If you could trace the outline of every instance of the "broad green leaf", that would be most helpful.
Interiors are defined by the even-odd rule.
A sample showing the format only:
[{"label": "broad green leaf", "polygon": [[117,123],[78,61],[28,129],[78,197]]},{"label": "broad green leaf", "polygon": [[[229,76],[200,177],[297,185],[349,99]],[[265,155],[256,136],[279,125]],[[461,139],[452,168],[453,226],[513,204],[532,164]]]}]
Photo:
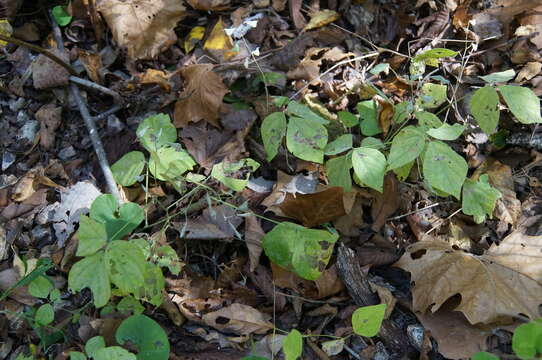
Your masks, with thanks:
[{"label": "broad green leaf", "polygon": [[541,123],[542,119],[540,113],[541,110],[540,105],[540,99],[535,95],[533,91],[525,87],[510,85],[504,85],[499,87],[499,89],[509,109],[516,118],[522,123],[526,124],[537,123]]},{"label": "broad green leaf", "polygon": [[117,305],[117,311],[125,315],[134,315],[141,314],[145,309],[140,303],[138,300],[131,296],[126,296],[121,299],[121,300]]},{"label": "broad green leaf", "polygon": [[143,170],[145,166],[145,158],[142,152],[138,151],[133,151],[127,153],[110,167],[114,177],[117,182],[118,183],[123,186],[130,186],[136,183]]},{"label": "broad green leaf", "polygon": [[31,281],[28,286],[28,291],[31,295],[35,297],[44,299],[48,297],[50,293],[54,288],[52,283],[47,276],[39,276]]},{"label": "broad green leaf", "polygon": [[412,126],[407,126],[400,131],[393,139],[388,160],[388,168],[393,170],[400,168],[414,161],[421,153],[425,147],[426,137],[425,133],[419,128]]},{"label": "broad green leaf", "polygon": [[378,149],[385,149],[386,147],[382,141],[380,139],[372,137],[365,137],[361,142],[360,146],[363,147]]},{"label": "broad green leaf", "polygon": [[301,333],[297,329],[293,329],[286,337],[283,342],[282,350],[284,354],[286,360],[296,360],[301,356],[303,348],[303,338]]},{"label": "broad green leaf", "polygon": [[359,119],[353,114],[347,111],[340,111],[337,113],[339,121],[346,127],[349,128],[355,126],[359,124]]},{"label": "broad green leaf", "polygon": [[353,142],[353,138],[352,134],[345,134],[340,136],[331,142],[327,144],[324,150],[325,155],[336,155],[344,152],[351,149]]},{"label": "broad green leaf", "polygon": [[480,127],[486,134],[490,134],[494,133],[498,125],[500,112],[499,109],[499,96],[496,90],[490,86],[486,86],[475,91],[470,102],[470,111],[476,121]]},{"label": "broad green leaf", "polygon": [[352,187],[352,182],[350,172],[352,166],[351,153],[345,155],[336,157],[329,160],[325,163],[325,169],[328,180],[330,186],[338,186],[343,187],[345,192],[349,192]]},{"label": "broad green leaf", "polygon": [[160,180],[164,181],[176,179],[188,171],[191,170],[196,163],[186,151],[178,144],[174,144],[174,146],[164,146],[157,150],[157,152],[151,154],[149,161],[149,170],[153,176]]},{"label": "broad green leaf", "polygon": [[435,48],[423,52],[419,54],[414,57],[413,61],[423,61],[427,59],[437,59],[447,57],[451,57],[455,56],[459,53],[458,52],[451,50],[443,48]]},{"label": "broad green leaf", "polygon": [[368,306],[362,307],[357,309],[352,315],[352,324],[353,330],[356,334],[367,337],[371,337],[375,336],[379,333],[381,326],[382,322],[384,318],[386,308],[386,304],[377,304],[379,305]]},{"label": "broad green leaf", "polygon": [[79,261],[73,265],[69,273],[68,280],[69,288],[73,291],[77,292],[87,287],[91,289],[94,299],[94,305],[98,308],[107,304],[111,295],[111,290],[109,276],[107,269],[108,266],[105,261],[105,256],[103,250]]},{"label": "broad green leaf", "polygon": [[133,315],[124,320],[119,327],[116,332],[115,338],[120,345],[129,344],[137,348],[137,360],[167,360],[169,356],[170,347],[167,335],[160,325],[150,318],[144,315]]},{"label": "broad green leaf", "polygon": [[54,321],[54,310],[51,304],[47,303],[42,305],[37,309],[35,316],[35,320],[38,325],[42,326],[47,325]]},{"label": "broad green leaf", "polygon": [[486,352],[479,352],[470,358],[470,360],[498,360],[500,359],[496,356],[490,353]]},{"label": "broad green leaf", "polygon": [[451,141],[459,138],[465,129],[463,125],[457,123],[452,125],[445,123],[438,128],[434,129],[428,129],[427,134],[437,139],[442,140]]},{"label": "broad green leaf", "polygon": [[327,129],[321,124],[305,118],[291,117],[288,124],[286,137],[288,150],[297,157],[303,160],[319,163],[323,163],[324,152],[323,151],[327,143],[328,138]]},{"label": "broad green leaf", "polygon": [[325,125],[329,123],[329,121],[323,118],[315,113],[307,106],[299,103],[295,101],[291,101],[287,107],[287,113],[290,115],[295,115],[295,117],[299,117],[308,120],[321,125]]},{"label": "broad green leaf", "polygon": [[162,302],[162,291],[164,290],[165,282],[162,272],[159,266],[149,262],[145,263],[144,276],[144,283],[139,287],[138,292],[133,294],[137,298],[146,301],[155,306],[159,306]]},{"label": "broad green leaf", "polygon": [[104,338],[101,336],[95,336],[89,339],[88,339],[85,345],[85,351],[87,355],[91,358],[94,357],[94,356],[97,351],[106,347]]},{"label": "broad green leaf", "polygon": [[254,78],[253,83],[255,87],[261,83],[262,83],[266,86],[274,86],[280,88],[284,88],[284,86],[286,82],[286,77],[284,74],[275,72],[264,72],[266,73],[261,73]]},{"label": "broad green leaf", "polygon": [[424,111],[420,111],[415,113],[415,116],[418,121],[419,126],[427,130],[427,129],[434,128],[438,128],[443,125],[443,123],[435,114],[428,112]]},{"label": "broad green leaf", "polygon": [[59,290],[55,288],[50,293],[49,298],[51,302],[55,303],[60,300],[61,295],[60,290]]},{"label": "broad green leaf", "polygon": [[517,356],[522,359],[533,359],[537,355],[542,353],[542,323],[537,321],[533,321],[526,324],[521,325],[515,329],[512,339],[512,349]]},{"label": "broad green leaf", "polygon": [[135,244],[131,242],[121,240],[117,240],[110,243],[106,251],[109,268],[111,282],[120,289],[123,293],[136,293],[144,283],[144,279],[145,267],[147,263],[145,258],[140,248]]},{"label": "broad green leaf", "polygon": [[327,231],[323,230],[308,229],[300,225],[288,222],[282,222],[265,235],[263,239],[263,247],[267,256],[276,264],[284,268],[292,271],[301,277],[308,280],[314,280],[319,277],[329,261],[333,250],[334,245],[338,238],[338,234],[333,234]]},{"label": "broad green leaf", "polygon": [[446,144],[440,141],[432,141],[428,144],[423,161],[423,173],[424,177],[428,182],[430,186],[445,193],[450,194],[459,199],[462,185],[465,180],[468,169],[467,161]]},{"label": "broad green leaf", "polygon": [[383,190],[383,182],[386,169],[386,157],[378,150],[371,148],[360,147],[353,150],[352,155],[352,162],[355,173],[361,181],[365,185],[380,192]]},{"label": "broad green leaf", "polygon": [[132,232],[144,219],[144,210],[138,205],[130,202],[122,204],[119,209],[117,200],[111,194],[105,194],[97,197],[92,204],[90,210],[90,218],[104,224],[109,241],[123,238],[126,235]]},{"label": "broad green leaf", "polygon": [[177,253],[172,247],[168,245],[164,245],[156,249],[153,259],[159,267],[167,267],[170,272],[174,275],[178,275],[180,272],[182,263],[179,258]]},{"label": "broad green leaf", "polygon": [[410,174],[413,164],[414,166],[414,161],[412,161],[400,167],[393,169],[393,171],[396,175],[399,181],[404,181]]},{"label": "broad green leaf", "polygon": [[166,114],[155,114],[143,120],[138,127],[136,133],[143,147],[146,148],[150,153],[155,152],[162,147],[174,143],[177,139],[177,131],[175,127],[171,122],[170,117]]},{"label": "broad green leaf", "polygon": [[252,355],[244,357],[240,360],[269,360],[268,358]]},{"label": "broad green leaf", "polygon": [[433,109],[438,107],[446,102],[447,96],[447,86],[442,84],[426,83],[422,87],[419,95],[416,102],[419,106],[425,109]]},{"label": "broad green leaf", "polygon": [[68,359],[73,360],[85,360],[88,358],[83,353],[76,351],[71,351],[69,354],[70,358]]},{"label": "broad green leaf", "polygon": [[66,6],[59,5],[55,6],[54,6],[52,10],[52,14],[55,20],[58,24],[58,25],[62,27],[67,25],[71,23],[72,17],[67,10]]},{"label": "broad green leaf", "polygon": [[404,121],[408,119],[413,111],[413,105],[411,102],[407,101],[402,101],[402,102],[394,106],[394,114],[392,119],[394,123],[399,124],[403,123]]},{"label": "broad green leaf", "polygon": [[382,133],[382,131],[379,125],[377,115],[377,108],[376,104],[374,100],[366,100],[358,103],[356,107],[360,117],[360,127],[361,133],[365,136],[373,136]]},{"label": "broad green leaf", "polygon": [[515,71],[512,69],[511,69],[501,72],[497,72],[484,76],[479,76],[481,79],[488,83],[500,83],[507,82],[515,77],[516,75]]},{"label": "broad green leaf", "polygon": [[271,161],[277,154],[281,143],[286,133],[286,128],[287,124],[285,115],[281,112],[274,112],[266,117],[262,123],[261,128],[261,135],[263,143],[267,156],[267,161]]},{"label": "broad green leaf", "polygon": [[465,214],[473,216],[476,223],[482,223],[485,219],[486,214],[491,218],[494,210],[495,203],[501,196],[500,192],[489,184],[488,175],[485,174],[480,176],[479,181],[473,181],[469,179],[466,180],[463,186],[462,195],[462,209]]},{"label": "broad green leaf", "polygon": [[90,255],[96,252],[106,245],[108,238],[104,224],[98,222],[82,214],[80,218],[79,228],[77,232],[78,246],[76,256],[82,257]]},{"label": "broad green leaf", "polygon": [[113,346],[109,347],[103,348],[97,351],[94,355],[94,360],[137,360],[136,356],[125,349],[121,347],[117,346]]},{"label": "broad green leaf", "polygon": [[411,61],[411,62],[409,66],[409,74],[411,75],[411,79],[414,80],[420,78],[424,74],[426,69],[426,65],[425,61]]},{"label": "broad green leaf", "polygon": [[284,96],[273,96],[272,99],[273,99],[273,103],[276,107],[280,108],[284,106],[288,103],[290,102],[289,98]]},{"label": "broad green leaf", "polygon": [[252,159],[248,158],[235,162],[227,162],[225,161],[214,165],[211,174],[212,177],[216,179],[229,188],[235,191],[242,191],[247,184],[251,174],[261,165]]}]

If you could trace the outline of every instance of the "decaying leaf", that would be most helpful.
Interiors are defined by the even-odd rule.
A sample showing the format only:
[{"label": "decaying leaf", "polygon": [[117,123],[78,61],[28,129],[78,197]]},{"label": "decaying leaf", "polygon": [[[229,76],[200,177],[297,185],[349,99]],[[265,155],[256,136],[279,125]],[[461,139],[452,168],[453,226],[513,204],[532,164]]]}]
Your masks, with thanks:
[{"label": "decaying leaf", "polygon": [[[510,262],[499,263],[500,257],[491,257],[491,248],[487,255],[479,256],[473,255],[453,248],[447,243],[439,241],[421,241],[410,246],[402,257],[395,265],[411,273],[412,280],[415,284],[412,289],[414,310],[423,312],[429,309],[434,313],[448,300],[457,294],[461,295],[461,301],[454,311],[461,311],[471,324],[487,324],[496,322],[505,318],[512,318],[522,314],[533,319],[539,317],[539,306],[542,302],[542,285],[525,273],[519,272],[520,266],[512,268]],[[528,262],[531,256],[540,256],[531,252],[530,256],[523,252],[516,257],[517,261]],[[542,238],[538,238],[538,244]]]},{"label": "decaying leaf", "polygon": [[56,130],[60,125],[62,118],[62,107],[58,107],[52,103],[43,106],[37,111],[35,115],[36,119],[40,122],[40,145],[46,150],[51,149],[54,144],[56,135]]},{"label": "decaying leaf", "polygon": [[203,315],[202,320],[208,325],[221,331],[234,333],[239,335],[252,333],[263,334],[274,328],[273,324],[268,321],[268,316],[266,316],[254,308],[250,306],[235,303],[216,311]]},{"label": "decaying leaf", "polygon": [[232,39],[226,34],[223,21],[219,19],[211,31],[204,44],[203,48],[219,61],[226,61],[231,59],[238,53],[232,49],[234,49],[234,45]]},{"label": "decaying leaf", "polygon": [[187,0],[190,6],[197,10],[210,11],[224,10],[224,9],[228,8],[229,4],[230,4],[230,0]]},{"label": "decaying leaf", "polygon": [[309,23],[305,26],[304,30],[306,31],[324,26],[328,24],[337,20],[341,16],[335,11],[327,9],[323,9],[314,13],[310,15],[311,17]]},{"label": "decaying leaf", "polygon": [[213,66],[209,64],[202,64],[189,66],[181,70],[181,74],[186,83],[186,87],[175,106],[174,123],[176,127],[185,127],[191,122],[197,122],[203,119],[218,128],[221,127],[218,120],[220,107],[223,97],[228,91],[219,75],[215,74],[212,70]]},{"label": "decaying leaf", "polygon": [[160,86],[164,91],[169,92],[171,91],[172,85],[170,81],[171,74],[167,74],[166,72],[162,70],[150,69],[146,69],[146,71],[138,76],[139,80],[141,84],[155,84]]},{"label": "decaying leaf", "polygon": [[177,39],[174,30],[175,25],[183,16],[185,9],[181,1],[175,0],[103,0],[98,4],[98,9],[111,29],[114,39],[119,45],[127,48],[129,57],[133,59],[145,59],[154,57],[174,43]]}]

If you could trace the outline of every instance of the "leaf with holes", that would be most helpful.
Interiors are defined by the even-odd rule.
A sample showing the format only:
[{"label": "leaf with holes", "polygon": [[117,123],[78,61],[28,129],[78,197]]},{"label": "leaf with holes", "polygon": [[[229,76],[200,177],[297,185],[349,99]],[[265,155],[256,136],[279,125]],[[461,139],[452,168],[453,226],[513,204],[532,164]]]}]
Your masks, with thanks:
[{"label": "leaf with holes", "polygon": [[430,141],[427,147],[423,161],[423,173],[424,177],[428,182],[430,186],[447,194],[454,195],[458,200],[460,197],[461,188],[466,177],[468,169],[468,165],[464,158],[451,149],[448,145],[440,141]]},{"label": "leaf with holes", "polygon": [[422,86],[420,94],[416,101],[417,105],[425,109],[434,109],[446,102],[447,96],[447,86],[442,84],[426,83]]},{"label": "leaf with holes", "polygon": [[151,153],[148,167],[152,175],[158,179],[164,181],[172,181],[178,179],[182,175],[193,168],[196,164],[190,155],[182,148],[180,144],[173,144],[173,146],[165,146],[161,148],[155,153]]}]

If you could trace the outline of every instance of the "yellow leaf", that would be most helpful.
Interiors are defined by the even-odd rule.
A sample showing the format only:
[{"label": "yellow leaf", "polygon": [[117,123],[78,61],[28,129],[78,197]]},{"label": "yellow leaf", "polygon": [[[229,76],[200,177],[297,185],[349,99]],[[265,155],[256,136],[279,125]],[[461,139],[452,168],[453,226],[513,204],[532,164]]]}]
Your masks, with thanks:
[{"label": "yellow leaf", "polygon": [[[6,19],[0,19],[0,34],[1,34],[5,36],[11,36],[13,32],[13,29],[10,24]],[[3,47],[7,45],[7,42],[4,41],[0,41],[0,47]]]},{"label": "yellow leaf", "polygon": [[205,27],[199,26],[197,26],[193,28],[192,29],[186,38],[184,42],[184,49],[187,54],[192,51],[197,43],[203,39],[205,32]]},{"label": "yellow leaf", "polygon": [[232,41],[230,37],[225,33],[224,28],[224,24],[220,18],[214,27],[204,45],[204,49],[210,52],[213,56],[227,60],[231,58],[237,54],[233,50],[234,46]]},{"label": "yellow leaf", "polygon": [[311,14],[311,18],[309,23],[305,26],[304,31],[310,30],[324,26],[337,20],[341,16],[337,12],[328,9],[324,9]]}]

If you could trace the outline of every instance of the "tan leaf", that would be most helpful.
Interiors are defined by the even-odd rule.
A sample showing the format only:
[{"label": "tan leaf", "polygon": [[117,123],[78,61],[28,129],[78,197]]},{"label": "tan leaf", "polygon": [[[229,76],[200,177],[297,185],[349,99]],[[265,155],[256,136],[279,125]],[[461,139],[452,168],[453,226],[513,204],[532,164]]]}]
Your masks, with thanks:
[{"label": "tan leaf", "polygon": [[128,56],[133,59],[145,59],[154,57],[174,43],[177,39],[174,28],[183,15],[185,8],[180,0],[103,0],[98,4],[98,9],[111,29],[113,36],[118,45],[126,47],[128,51]]},{"label": "tan leaf", "polygon": [[538,62],[528,62],[519,72],[515,80],[515,82],[520,82],[524,80],[530,80],[540,73],[542,69],[542,63]]},{"label": "tan leaf", "polygon": [[249,255],[250,271],[252,272],[256,269],[259,264],[259,260],[263,249],[262,246],[262,239],[265,234],[260,225],[260,221],[255,215],[251,215],[245,218],[245,242],[248,249]]},{"label": "tan leaf", "polygon": [[193,8],[197,10],[210,11],[222,10],[227,9],[230,3],[230,0],[187,0],[187,1]]},{"label": "tan leaf", "polygon": [[373,220],[372,230],[378,232],[384,224],[388,217],[392,215],[398,209],[400,197],[399,194],[399,183],[394,173],[389,172],[384,179],[384,191],[381,193],[377,193],[375,202],[371,209],[371,213]]},{"label": "tan leaf", "polygon": [[268,317],[253,307],[241,304],[235,303],[216,311],[203,315],[202,320],[209,326],[221,331],[234,333],[239,335],[252,333],[261,334],[265,333],[274,327],[273,324],[268,321]]},{"label": "tan leaf", "polygon": [[340,15],[335,11],[327,9],[323,9],[314,13],[310,15],[311,17],[309,23],[305,26],[304,31],[306,31],[324,26],[330,23],[339,19]]},{"label": "tan leaf", "polygon": [[99,53],[84,50],[80,49],[77,49],[78,56],[86,71],[91,80],[99,84],[103,83],[102,82],[102,76],[101,71],[103,66],[102,59]]},{"label": "tan leaf", "polygon": [[55,141],[56,131],[60,125],[62,120],[62,107],[58,107],[51,103],[43,106],[35,113],[35,117],[40,123],[40,144],[43,149],[47,150],[51,149]]},{"label": "tan leaf", "polygon": [[161,70],[151,69],[147,69],[144,73],[139,75],[138,77],[141,84],[156,84],[160,86],[164,91],[169,92],[171,91],[172,85],[170,81],[170,77],[171,75]]},{"label": "tan leaf", "polygon": [[186,126],[191,122],[197,122],[203,119],[218,128],[222,127],[218,121],[220,108],[224,96],[228,91],[221,78],[212,71],[213,65],[207,64],[187,66],[181,71],[181,75],[186,82],[186,87],[182,94],[180,99],[175,104],[174,123],[176,127],[182,127]]},{"label": "tan leaf", "polygon": [[[395,265],[411,273],[414,284],[412,290],[414,310],[423,312],[429,309],[434,313],[448,300],[458,294],[462,297],[459,305],[453,310],[462,312],[471,324],[486,323],[492,323],[505,318],[515,317],[522,313],[532,319],[538,317],[539,306],[542,302],[542,286],[528,275],[517,271],[506,264],[498,263],[499,258],[493,259],[489,255],[477,256],[452,248],[448,243],[437,241],[423,241],[410,246],[402,257]],[[527,255],[518,255],[517,259],[521,262],[529,262]]]}]

